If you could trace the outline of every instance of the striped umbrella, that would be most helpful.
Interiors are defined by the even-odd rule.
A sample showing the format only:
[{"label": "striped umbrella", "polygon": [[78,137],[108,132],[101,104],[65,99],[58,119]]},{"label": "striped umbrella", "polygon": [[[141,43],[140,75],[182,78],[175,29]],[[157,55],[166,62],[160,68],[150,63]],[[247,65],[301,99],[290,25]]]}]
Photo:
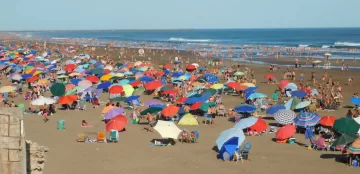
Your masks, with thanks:
[{"label": "striped umbrella", "polygon": [[319,115],[315,113],[307,112],[303,113],[301,113],[294,119],[294,123],[298,126],[301,127],[305,127],[309,126],[311,127],[317,125],[320,120],[321,119]]},{"label": "striped umbrella", "polygon": [[290,124],[292,124],[294,121],[294,119],[296,116],[295,112],[291,110],[280,110],[274,114],[274,119],[279,123],[283,125]]},{"label": "striped umbrella", "polygon": [[352,154],[360,154],[360,138],[359,138],[353,142],[349,147],[347,151]]}]

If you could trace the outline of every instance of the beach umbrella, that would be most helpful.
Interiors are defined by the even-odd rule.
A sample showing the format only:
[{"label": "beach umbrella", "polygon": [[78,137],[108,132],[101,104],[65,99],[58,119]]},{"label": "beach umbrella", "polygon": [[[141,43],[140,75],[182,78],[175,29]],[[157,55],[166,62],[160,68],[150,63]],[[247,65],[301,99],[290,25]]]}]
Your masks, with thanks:
[{"label": "beach umbrella", "polygon": [[196,102],[192,104],[190,108],[190,110],[196,110],[200,108],[200,106],[204,103],[202,102]]},{"label": "beach umbrella", "polygon": [[87,87],[91,87],[92,86],[92,82],[88,80],[83,80],[79,82],[78,85],[79,86]]},{"label": "beach umbrella", "polygon": [[122,79],[124,80],[120,80],[118,83],[119,85],[123,85],[131,83],[130,82],[130,80],[126,79]]},{"label": "beach umbrella", "polygon": [[267,74],[263,77],[266,79],[274,79],[275,77],[275,76],[271,74]]},{"label": "beach umbrella", "polygon": [[74,72],[72,73],[71,73],[68,75],[72,77],[75,76],[81,76],[81,74]]},{"label": "beach umbrella", "polygon": [[189,98],[185,97],[181,97],[177,99],[176,102],[179,103],[183,103]]},{"label": "beach umbrella", "polygon": [[145,90],[145,88],[143,87],[138,87],[140,88],[136,88],[133,93],[132,95],[141,95]]},{"label": "beach umbrella", "polygon": [[118,77],[123,77],[126,76],[122,73],[117,73],[113,76]]},{"label": "beach umbrella", "polygon": [[283,89],[284,87],[285,89],[285,85],[286,87],[289,83],[289,81],[287,80],[281,80],[279,84],[279,88]]},{"label": "beach umbrella", "polygon": [[134,90],[134,89],[131,85],[127,84],[126,85],[122,85],[124,93],[124,96],[127,97],[131,96],[133,94]]},{"label": "beach umbrella", "polygon": [[320,117],[318,114],[309,112],[303,112],[305,113],[301,113],[295,117],[294,122],[296,126],[303,127],[308,127],[306,126],[312,127],[318,124],[321,118]]},{"label": "beach umbrella", "polygon": [[215,89],[221,89],[223,86],[223,84],[214,84],[210,86],[210,88]]},{"label": "beach umbrella", "polygon": [[47,105],[56,103],[56,100],[49,98],[45,98],[47,97],[40,96],[40,97],[30,102],[31,105],[38,106],[42,106],[46,104]]},{"label": "beach umbrella", "polygon": [[296,127],[293,125],[286,125],[282,127],[276,132],[276,139],[282,140],[292,137],[296,132]]},{"label": "beach umbrella", "polygon": [[61,104],[68,104],[73,102],[77,100],[78,98],[78,96],[76,95],[68,95],[66,96],[61,96],[58,100],[57,102]]},{"label": "beach umbrella", "polygon": [[236,72],[235,71],[234,76],[242,76],[246,74],[243,72]]},{"label": "beach umbrella", "polygon": [[[64,79],[68,77],[67,75],[61,75],[56,77],[58,78],[56,79]],[[33,76],[36,77],[38,76]]]},{"label": "beach umbrella", "polygon": [[71,79],[70,82],[75,85],[78,85],[79,82],[83,80],[80,79]]},{"label": "beach umbrella", "polygon": [[308,94],[303,90],[295,90],[297,91],[292,91],[291,93],[291,97],[292,96],[300,98],[303,98],[307,96]]},{"label": "beach umbrella", "polygon": [[112,84],[109,82],[104,82],[100,84],[97,86],[97,89],[108,89]]},{"label": "beach umbrella", "polygon": [[181,131],[173,122],[158,120],[155,127],[154,128],[161,136],[163,138],[169,138],[178,139],[178,137],[181,132]]},{"label": "beach umbrella", "polygon": [[197,120],[192,114],[189,113],[181,117],[178,123],[178,125],[184,125],[191,126],[195,126],[199,125],[198,121]]},{"label": "beach umbrella", "polygon": [[114,85],[110,87],[109,90],[110,94],[118,94],[122,92],[123,91],[123,87],[119,85]]},{"label": "beach umbrella", "polygon": [[256,89],[260,88],[256,86],[254,87],[248,87],[244,90],[242,91],[245,92],[246,94],[249,93],[254,93]]},{"label": "beach umbrella", "polygon": [[134,81],[130,83],[131,86],[136,87],[142,84],[140,81]]},{"label": "beach umbrella", "polygon": [[319,60],[315,60],[315,61],[312,62],[314,63],[319,63],[323,62]]},{"label": "beach umbrella", "polygon": [[87,76],[86,79],[87,80],[93,83],[97,83],[99,80],[100,79],[96,76],[90,75],[91,76]]},{"label": "beach umbrella", "polygon": [[249,117],[247,118],[241,119],[241,120],[236,123],[235,122],[234,128],[239,129],[245,129],[250,127],[254,125],[258,120],[258,118],[254,117]]},{"label": "beach umbrella", "polygon": [[310,89],[306,88],[301,88],[299,89],[304,91],[309,95],[313,94],[312,93],[312,91]]},{"label": "beach umbrella", "polygon": [[179,107],[178,107],[174,105],[170,105],[166,107],[161,111],[161,114],[166,117],[171,117],[177,114],[179,110]]},{"label": "beach umbrella", "polygon": [[332,146],[336,147],[337,146],[342,145],[346,145],[353,142],[357,139],[360,138],[355,134],[343,134],[335,140],[332,144]]},{"label": "beach umbrella", "polygon": [[109,81],[113,76],[110,74],[105,74],[107,75],[103,75],[100,79],[102,81]]},{"label": "beach umbrella", "polygon": [[347,152],[351,154],[360,154],[360,140],[359,138],[357,139],[348,147]]},{"label": "beach umbrella", "polygon": [[186,66],[186,70],[188,71],[192,71],[197,68],[195,66],[191,64],[191,65]]},{"label": "beach umbrella", "polygon": [[71,84],[67,84],[65,87],[65,91],[68,91],[74,88],[75,86],[76,85],[69,83]]},{"label": "beach umbrella", "polygon": [[121,114],[125,114],[125,110],[124,109],[119,107],[116,107],[111,109],[104,115],[104,119],[108,119],[107,120],[111,119],[116,116]]},{"label": "beach umbrella", "polygon": [[[93,69],[92,68],[91,73],[96,75],[101,74],[103,74],[104,70],[105,69],[99,68],[95,68],[97,69]],[[98,61],[98,63],[99,63],[99,62]],[[96,67],[96,64],[95,65]]]},{"label": "beach umbrella", "polygon": [[258,117],[256,123],[248,128],[250,128],[250,130],[258,132],[262,132],[266,130],[267,128],[267,123],[262,118]]},{"label": "beach umbrella", "polygon": [[166,91],[162,91],[161,93],[166,95],[169,94],[176,94],[180,91],[176,90],[164,90]]},{"label": "beach umbrella", "polygon": [[110,132],[111,130],[115,130],[120,131],[124,129],[127,124],[127,120],[128,121],[126,116],[120,114],[116,116],[111,119],[106,125],[106,131]]},{"label": "beach umbrella", "polygon": [[213,102],[205,102],[207,103],[203,103],[199,108],[201,110],[205,112],[208,111],[209,106],[210,107],[214,107],[218,105]]},{"label": "beach umbrella", "polygon": [[139,96],[135,96],[137,95],[133,96],[129,96],[124,102],[131,102],[135,100],[137,100],[141,97]]},{"label": "beach umbrella", "polygon": [[356,97],[352,97],[351,99],[350,97],[350,102],[356,105],[360,105],[360,98]]},{"label": "beach umbrella", "polygon": [[283,88],[288,89],[290,89],[292,91],[296,91],[297,89],[297,85],[294,83],[289,83]]},{"label": "beach umbrella", "polygon": [[333,116],[324,116],[320,119],[319,123],[320,125],[332,127],[334,124],[336,120],[337,119]]},{"label": "beach umbrella", "polygon": [[240,84],[236,82],[230,82],[226,84],[227,87],[236,89],[236,88],[240,87]]},{"label": "beach umbrella", "polygon": [[295,112],[291,110],[280,110],[274,114],[274,119],[279,123],[283,125],[290,124],[292,124],[294,121],[294,119],[296,116]]},{"label": "beach umbrella", "polygon": [[242,104],[237,106],[233,109],[237,112],[240,113],[252,113],[256,111],[256,107],[252,105],[244,104]]},{"label": "beach umbrella", "polygon": [[206,88],[208,89],[204,89],[203,91],[204,95],[206,93],[210,93],[211,96],[215,95],[217,92],[217,90],[212,88]]},{"label": "beach umbrella", "polygon": [[246,98],[251,100],[261,98],[265,98],[268,96],[266,94],[260,93],[252,93]]},{"label": "beach umbrella", "polygon": [[162,82],[157,80],[156,81],[152,81],[146,84],[144,85],[146,86],[144,86],[146,90],[154,90],[162,86],[163,86]]},{"label": "beach umbrella", "polygon": [[344,118],[337,119],[334,124],[333,127],[336,131],[342,134],[354,134],[358,132],[360,127],[360,125],[353,119],[346,117],[342,117]]},{"label": "beach umbrella", "polygon": [[19,81],[23,79],[23,78],[20,74],[16,74],[12,76],[11,79],[14,80]]},{"label": "beach umbrella", "polygon": [[142,115],[145,115],[149,113],[152,114],[160,112],[160,111],[164,109],[160,107],[150,107],[146,109],[139,113]]},{"label": "beach umbrella", "polygon": [[30,82],[31,83],[37,81],[35,80],[39,80],[39,77],[37,76],[33,76],[31,77],[27,79],[26,78],[26,82]]},{"label": "beach umbrella", "polygon": [[115,102],[119,102],[123,101],[127,99],[127,97],[113,97],[115,98],[110,98],[110,101]]},{"label": "beach umbrella", "polygon": [[270,107],[266,110],[266,113],[272,115],[279,111],[280,110],[286,109],[286,107],[282,105],[278,104],[279,105],[274,105]]},{"label": "beach umbrella", "polygon": [[65,85],[62,83],[57,83],[53,84],[50,88],[50,92],[53,94],[51,95],[57,96],[61,96],[65,94]]},{"label": "beach umbrella", "polygon": [[238,141],[237,142],[238,147],[242,144],[245,139],[245,136],[242,130],[242,129],[231,128],[229,129],[224,131],[220,133],[219,137],[216,140],[216,145],[219,150],[221,150],[222,149],[224,144],[229,140],[235,137],[236,137]]},{"label": "beach umbrella", "polygon": [[16,89],[16,87],[12,86],[4,86],[0,88],[0,93],[5,93],[14,92]]},{"label": "beach umbrella", "polygon": [[299,102],[300,104],[301,100],[295,97],[296,98],[292,98],[285,103],[284,106],[285,106],[287,110],[292,110],[297,109],[295,107]]},{"label": "beach umbrella", "polygon": [[144,106],[148,106],[162,104],[162,102],[158,100],[151,100],[147,101],[144,105]]},{"label": "beach umbrella", "polygon": [[295,109],[301,109],[306,107],[310,105],[312,103],[309,101],[304,101],[302,102],[301,102],[295,105]]},{"label": "beach umbrella", "polygon": [[104,107],[104,109],[102,111],[103,114],[105,114],[111,110],[112,109],[117,107],[111,105]]}]

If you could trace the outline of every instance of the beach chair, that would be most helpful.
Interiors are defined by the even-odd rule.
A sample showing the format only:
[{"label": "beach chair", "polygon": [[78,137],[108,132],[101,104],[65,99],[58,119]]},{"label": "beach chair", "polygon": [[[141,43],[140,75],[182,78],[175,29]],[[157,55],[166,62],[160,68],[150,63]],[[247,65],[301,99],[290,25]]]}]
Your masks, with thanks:
[{"label": "beach chair", "polygon": [[109,137],[107,141],[109,142],[113,142],[117,143],[119,140],[119,134],[117,130],[110,130]]},{"label": "beach chair", "polygon": [[247,142],[244,146],[243,150],[240,152],[245,153],[250,153],[252,146],[253,145],[249,142]]},{"label": "beach chair", "polygon": [[85,142],[87,137],[86,137],[84,133],[79,133],[77,137],[77,142]]},{"label": "beach chair", "polygon": [[105,133],[103,132],[98,132],[96,139],[97,139],[97,142],[101,142],[106,143]]},{"label": "beach chair", "polygon": [[193,143],[197,143],[199,138],[199,132],[196,130],[195,130],[191,132],[190,137],[190,141]]},{"label": "beach chair", "polygon": [[221,116],[225,116],[226,114],[226,113],[225,109],[218,109],[218,114],[216,115]]}]

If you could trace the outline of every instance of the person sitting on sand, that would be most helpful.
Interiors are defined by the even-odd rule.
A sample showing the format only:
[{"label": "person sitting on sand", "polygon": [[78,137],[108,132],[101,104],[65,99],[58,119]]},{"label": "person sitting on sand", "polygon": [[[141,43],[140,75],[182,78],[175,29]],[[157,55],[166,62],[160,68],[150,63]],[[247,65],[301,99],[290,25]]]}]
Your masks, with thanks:
[{"label": "person sitting on sand", "polygon": [[147,132],[154,132],[154,128],[153,128],[156,124],[156,120],[154,116],[152,114],[148,113],[147,114],[146,119],[148,120],[149,124],[148,125]]},{"label": "person sitting on sand", "polygon": [[82,120],[81,127],[93,127],[89,124],[84,120]]}]

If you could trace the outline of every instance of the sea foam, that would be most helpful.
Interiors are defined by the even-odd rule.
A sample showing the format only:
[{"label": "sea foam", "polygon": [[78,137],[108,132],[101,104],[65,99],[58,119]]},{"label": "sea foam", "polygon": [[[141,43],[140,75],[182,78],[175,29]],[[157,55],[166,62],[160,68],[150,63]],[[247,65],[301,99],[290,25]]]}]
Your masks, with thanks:
[{"label": "sea foam", "polygon": [[347,46],[356,47],[360,47],[360,43],[352,42],[335,42],[334,45],[337,46]]},{"label": "sea foam", "polygon": [[180,38],[171,37],[170,39],[169,37],[169,41],[185,42],[210,42],[213,40],[209,39],[194,39]]}]

